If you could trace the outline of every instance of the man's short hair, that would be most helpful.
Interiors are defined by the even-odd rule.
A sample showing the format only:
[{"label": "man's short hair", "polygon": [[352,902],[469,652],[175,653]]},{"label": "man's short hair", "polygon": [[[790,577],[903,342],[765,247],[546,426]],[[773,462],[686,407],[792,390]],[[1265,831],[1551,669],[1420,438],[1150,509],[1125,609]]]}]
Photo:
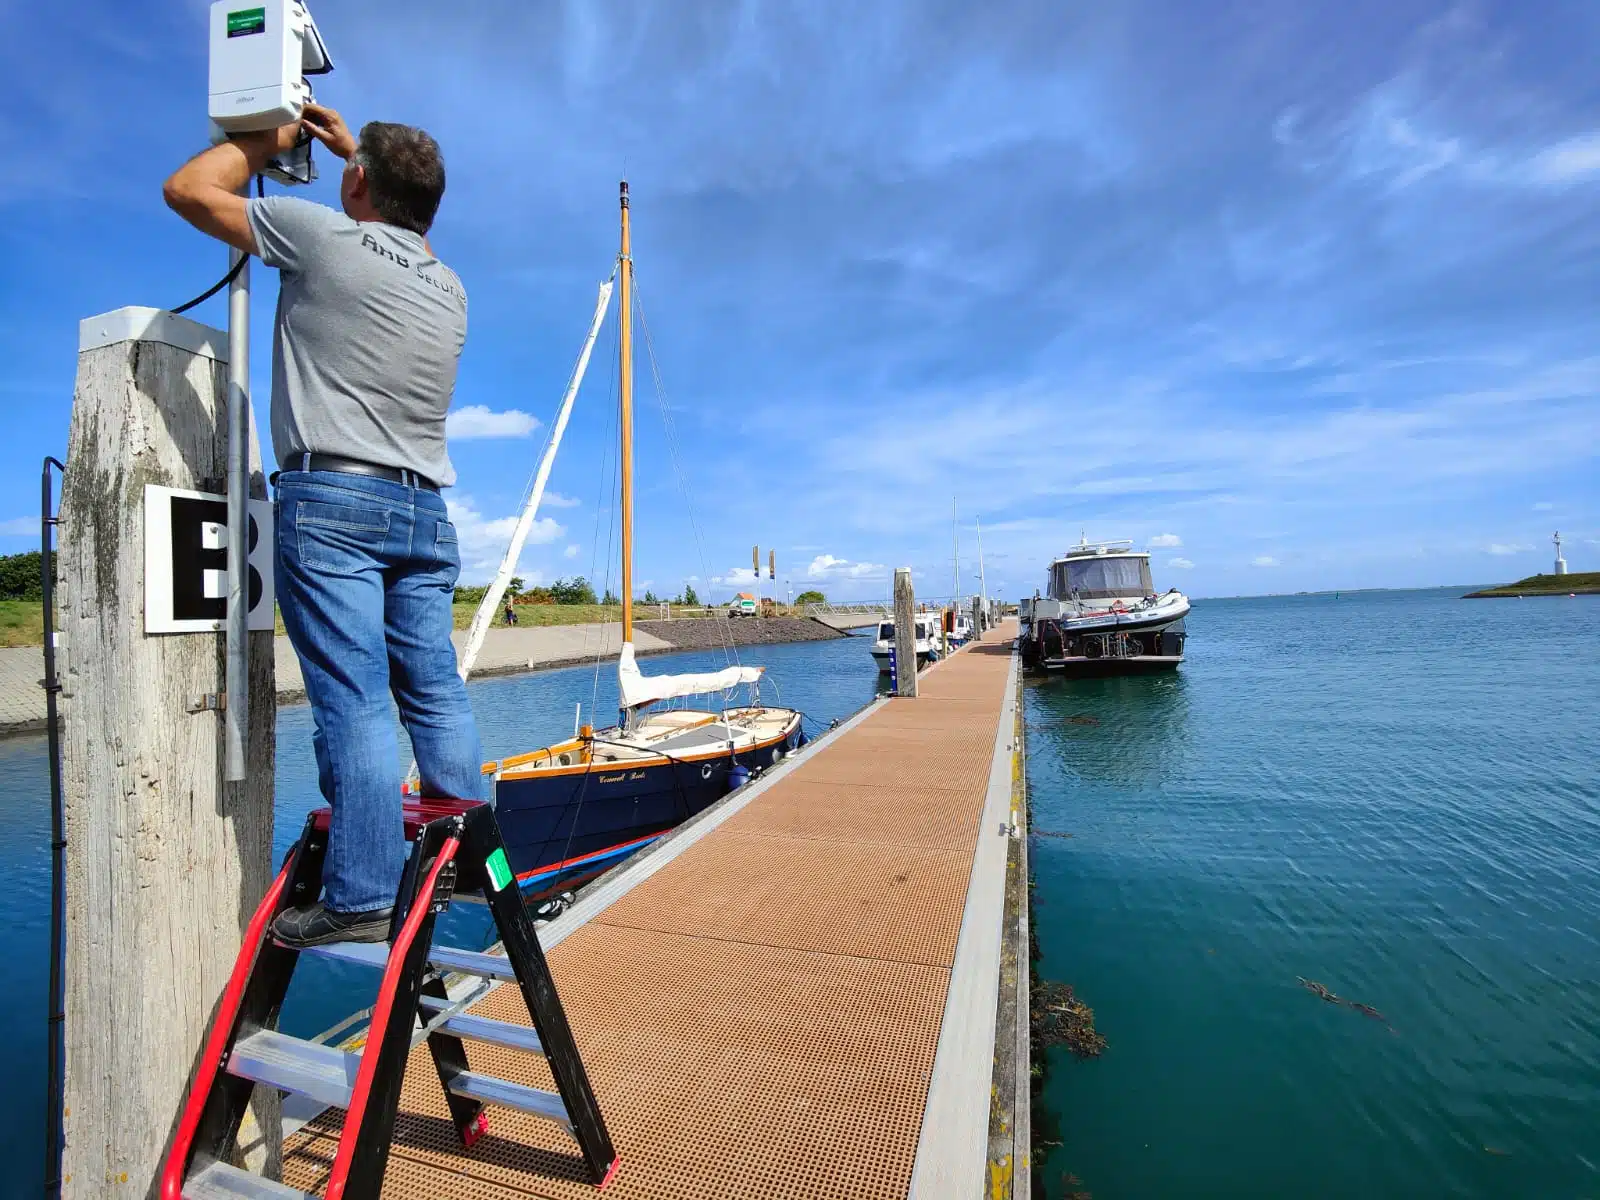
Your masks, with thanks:
[{"label": "man's short hair", "polygon": [[440,149],[434,138],[419,128],[388,122],[368,122],[359,133],[355,162],[365,170],[371,203],[384,222],[425,235],[431,227],[445,189],[445,167]]}]

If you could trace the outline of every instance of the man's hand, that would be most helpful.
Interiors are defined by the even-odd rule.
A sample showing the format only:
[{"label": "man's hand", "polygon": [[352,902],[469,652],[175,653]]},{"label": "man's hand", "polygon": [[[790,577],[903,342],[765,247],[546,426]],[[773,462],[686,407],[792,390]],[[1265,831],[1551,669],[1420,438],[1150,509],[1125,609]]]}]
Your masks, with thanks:
[{"label": "man's hand", "polygon": [[307,103],[303,110],[303,127],[327,147],[330,152],[347,161],[353,158],[356,152],[357,144],[340,114],[334,109],[314,103]]}]

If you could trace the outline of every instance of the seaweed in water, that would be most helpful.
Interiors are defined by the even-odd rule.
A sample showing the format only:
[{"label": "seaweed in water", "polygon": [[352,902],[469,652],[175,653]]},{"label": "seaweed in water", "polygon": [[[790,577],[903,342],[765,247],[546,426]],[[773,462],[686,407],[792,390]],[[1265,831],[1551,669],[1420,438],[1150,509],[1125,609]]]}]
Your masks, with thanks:
[{"label": "seaweed in water", "polygon": [[1098,1057],[1107,1045],[1106,1039],[1095,1031],[1093,1010],[1076,998],[1070,985],[1057,982],[1040,982],[1034,987],[1032,995],[1032,1022],[1034,1034],[1042,1048],[1062,1044],[1081,1060]]},{"label": "seaweed in water", "polygon": [[1061,1179],[1062,1192],[1064,1200],[1092,1200],[1092,1193],[1082,1188],[1082,1182],[1075,1174],[1065,1173]]},{"label": "seaweed in water", "polygon": [[1075,714],[1067,717],[1067,722],[1074,725],[1095,726],[1100,724],[1099,719],[1089,714]]},{"label": "seaweed in water", "polygon": [[1057,831],[1037,830],[1031,831],[1034,835],[1039,837],[1060,838],[1071,839],[1074,835],[1071,833]]},{"label": "seaweed in water", "polygon": [[1385,1025],[1392,1033],[1396,1032],[1381,1012],[1372,1006],[1363,1003],[1350,1001],[1339,996],[1319,982],[1296,976],[1296,983],[1329,1003],[1350,1008]]}]

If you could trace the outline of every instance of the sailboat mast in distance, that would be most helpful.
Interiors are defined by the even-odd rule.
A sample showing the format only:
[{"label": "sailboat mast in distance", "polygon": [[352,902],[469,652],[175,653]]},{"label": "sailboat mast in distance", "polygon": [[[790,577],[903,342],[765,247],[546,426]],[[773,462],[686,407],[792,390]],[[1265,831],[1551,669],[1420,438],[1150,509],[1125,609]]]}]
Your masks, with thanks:
[{"label": "sailboat mast in distance", "polygon": [[632,642],[633,570],[633,491],[632,334],[631,313],[633,293],[633,271],[631,258],[628,185],[625,180],[620,183],[620,219],[621,225],[619,258],[620,276],[619,334],[620,406],[619,421],[621,441],[620,452],[621,562],[622,642]]},{"label": "sailboat mast in distance", "polygon": [[955,611],[959,606],[960,581],[959,558],[959,532],[957,510],[957,498],[953,496],[952,503],[953,568],[953,582],[951,598],[951,608]]}]

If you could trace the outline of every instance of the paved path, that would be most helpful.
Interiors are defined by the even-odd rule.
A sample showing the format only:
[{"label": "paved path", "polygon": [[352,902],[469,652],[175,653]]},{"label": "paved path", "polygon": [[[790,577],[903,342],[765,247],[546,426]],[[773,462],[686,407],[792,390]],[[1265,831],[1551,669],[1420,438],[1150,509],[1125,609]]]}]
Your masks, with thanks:
[{"label": "paved path", "polygon": [[[590,661],[598,654],[616,656],[620,646],[620,623],[594,624],[490,629],[473,674],[499,674]],[[45,723],[45,696],[40,684],[43,674],[42,651],[39,647],[0,649],[0,734],[42,730]],[[286,637],[275,638],[276,685],[280,704],[303,700],[304,688],[297,658]],[[635,630],[635,647],[642,654],[672,650],[673,644],[641,630]],[[454,638],[458,651],[465,638],[465,631],[456,631]]]},{"label": "paved path", "polygon": [[42,648],[0,649],[0,731],[44,729],[45,695],[40,685],[43,675]]}]

